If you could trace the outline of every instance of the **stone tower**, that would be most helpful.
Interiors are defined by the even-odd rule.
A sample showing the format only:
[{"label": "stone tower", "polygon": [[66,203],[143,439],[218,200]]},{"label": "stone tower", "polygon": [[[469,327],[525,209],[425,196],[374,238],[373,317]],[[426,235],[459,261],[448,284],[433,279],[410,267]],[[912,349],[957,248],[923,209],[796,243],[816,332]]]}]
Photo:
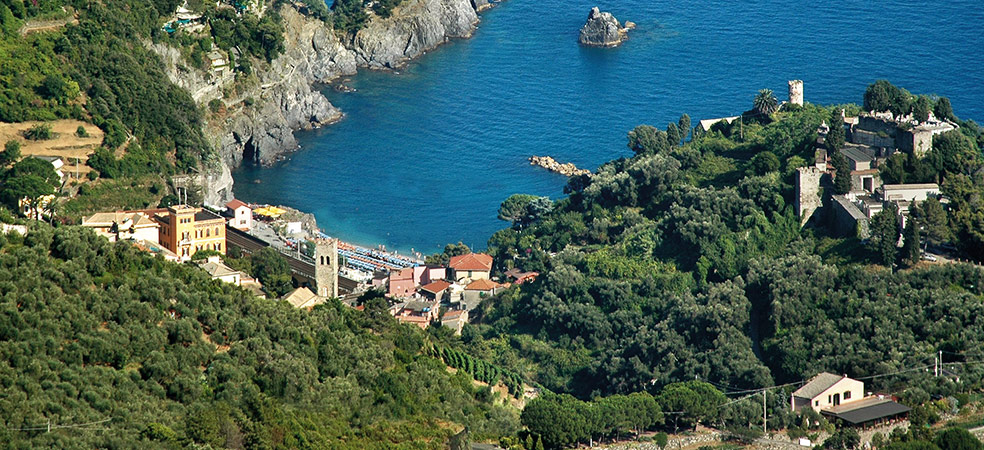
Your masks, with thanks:
[{"label": "stone tower", "polygon": [[338,297],[338,244],[336,239],[319,239],[315,241],[316,246],[315,253],[315,269],[316,295],[329,298]]},{"label": "stone tower", "polygon": [[788,85],[789,103],[802,106],[804,103],[803,85],[803,81],[799,80],[788,80]]},{"label": "stone tower", "polygon": [[798,167],[795,182],[795,190],[794,207],[800,220],[801,227],[805,225],[810,219],[814,213],[822,205],[821,192],[821,181],[824,171],[815,166]]}]

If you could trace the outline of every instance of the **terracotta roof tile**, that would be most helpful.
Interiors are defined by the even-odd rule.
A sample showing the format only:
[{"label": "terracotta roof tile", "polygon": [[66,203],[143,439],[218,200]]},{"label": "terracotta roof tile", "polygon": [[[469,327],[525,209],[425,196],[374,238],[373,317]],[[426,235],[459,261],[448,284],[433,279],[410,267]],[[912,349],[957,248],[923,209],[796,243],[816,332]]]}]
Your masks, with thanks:
[{"label": "terracotta roof tile", "polygon": [[421,287],[421,290],[437,294],[445,290],[452,284],[443,280],[439,280],[428,284]]},{"label": "terracotta roof tile", "polygon": [[470,253],[470,254],[452,257],[449,265],[452,269],[459,270],[486,271],[491,271],[493,260],[491,256],[479,253]]},{"label": "terracotta roof tile", "polygon": [[489,291],[501,287],[501,285],[493,281],[486,279],[480,279],[472,282],[465,287],[465,290],[474,290]]}]

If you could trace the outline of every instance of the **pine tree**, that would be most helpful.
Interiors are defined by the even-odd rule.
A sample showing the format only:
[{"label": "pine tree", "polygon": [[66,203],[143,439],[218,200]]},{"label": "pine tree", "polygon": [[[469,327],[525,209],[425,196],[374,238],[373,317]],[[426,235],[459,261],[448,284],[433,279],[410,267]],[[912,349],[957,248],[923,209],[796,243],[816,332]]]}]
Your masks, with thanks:
[{"label": "pine tree", "polygon": [[904,229],[903,236],[904,241],[901,253],[902,264],[910,267],[915,265],[919,260],[921,255],[919,246],[920,244],[920,235],[919,226],[914,217],[909,217],[906,221],[906,225]]},{"label": "pine tree", "polygon": [[829,130],[825,139],[825,145],[829,152],[837,152],[844,146],[846,135],[844,128],[844,121],[842,115],[841,110],[835,109],[828,120]]},{"label": "pine tree", "polygon": [[851,191],[851,182],[850,167],[846,157],[838,151],[833,153],[831,156],[831,160],[836,172],[834,183],[835,185],[835,193],[842,195]]}]

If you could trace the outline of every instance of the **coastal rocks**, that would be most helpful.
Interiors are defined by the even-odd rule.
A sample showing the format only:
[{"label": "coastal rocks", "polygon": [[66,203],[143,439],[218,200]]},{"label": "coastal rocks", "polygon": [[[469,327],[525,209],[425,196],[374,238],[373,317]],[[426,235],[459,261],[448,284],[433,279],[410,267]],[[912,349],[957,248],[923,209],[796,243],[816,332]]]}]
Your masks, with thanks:
[{"label": "coastal rocks", "polygon": [[[579,42],[584,45],[603,47],[613,47],[618,45],[627,39],[627,33],[628,27],[623,27],[615,17],[609,12],[600,12],[599,7],[593,7],[590,12],[587,21],[580,31]],[[627,21],[627,25],[631,23]]]},{"label": "coastal rocks", "polygon": [[374,69],[394,69],[403,66],[411,59],[445,42],[450,38],[465,38],[470,37],[478,21],[477,13],[470,0],[410,0],[398,7],[391,17],[384,19],[376,17],[354,37],[351,46],[359,65]]},{"label": "coastal rocks", "polygon": [[572,163],[560,163],[550,156],[531,156],[529,159],[531,165],[536,165],[544,168],[552,172],[558,173],[569,177],[583,175],[590,175],[592,171],[578,168]]}]

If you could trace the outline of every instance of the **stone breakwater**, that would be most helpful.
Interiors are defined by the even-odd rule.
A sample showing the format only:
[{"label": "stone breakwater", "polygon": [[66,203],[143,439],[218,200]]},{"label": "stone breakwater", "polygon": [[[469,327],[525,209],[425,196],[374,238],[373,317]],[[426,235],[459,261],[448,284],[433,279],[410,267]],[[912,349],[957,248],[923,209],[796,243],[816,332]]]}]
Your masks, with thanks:
[{"label": "stone breakwater", "polygon": [[531,165],[534,165],[542,167],[552,172],[558,173],[569,177],[583,175],[590,175],[592,171],[585,169],[579,169],[572,163],[560,163],[550,156],[531,156],[529,159]]}]

